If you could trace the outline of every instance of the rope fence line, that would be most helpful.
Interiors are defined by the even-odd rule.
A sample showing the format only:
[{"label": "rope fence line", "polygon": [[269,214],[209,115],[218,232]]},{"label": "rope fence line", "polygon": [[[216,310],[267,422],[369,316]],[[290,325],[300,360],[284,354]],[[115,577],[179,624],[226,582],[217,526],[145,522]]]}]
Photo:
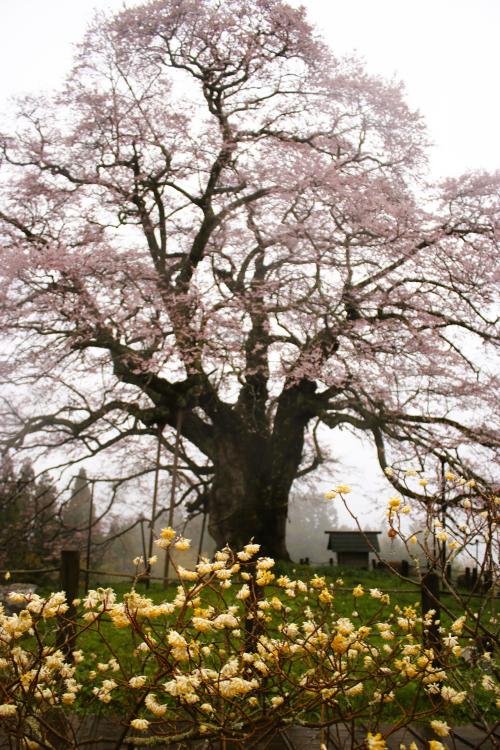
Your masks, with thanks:
[{"label": "rope fence line", "polygon": [[153,580],[162,581],[164,580],[163,576],[155,576],[148,573],[147,572],[135,574],[98,570],[88,569],[84,567],[80,567],[80,573],[87,573],[93,575],[105,576],[120,577],[130,578],[132,580],[136,579],[143,580]]},{"label": "rope fence line", "polygon": [[52,572],[57,572],[61,569],[58,567],[51,567],[53,568],[25,569],[0,569],[0,575],[4,576],[7,574],[13,575],[12,574],[40,574]]}]

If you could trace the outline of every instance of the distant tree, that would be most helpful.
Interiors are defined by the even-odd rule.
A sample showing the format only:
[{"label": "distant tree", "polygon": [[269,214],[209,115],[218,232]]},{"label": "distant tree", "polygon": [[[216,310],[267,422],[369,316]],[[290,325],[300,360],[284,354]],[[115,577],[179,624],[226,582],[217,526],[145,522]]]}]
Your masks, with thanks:
[{"label": "distant tree", "polygon": [[[265,552],[285,559],[288,498],[294,479],[316,468],[321,454],[312,433],[317,425],[349,429],[372,437],[382,469],[401,456],[429,454],[480,478],[479,460],[487,473],[499,434],[493,417],[495,381],[484,362],[497,338],[493,300],[500,220],[499,176],[476,172],[432,186],[425,183],[426,137],[421,118],[405,104],[400,87],[367,74],[357,60],[334,58],[307,23],[304,12],[278,0],[153,0],[106,19],[99,16],[82,43],[65,89],[52,99],[27,97],[19,101],[16,128],[0,136],[1,167],[0,224],[2,295],[0,301],[1,331],[12,340],[1,373],[9,393],[2,422],[5,443],[19,450],[39,447],[95,454],[141,436],[161,436],[165,448],[174,451],[174,432],[181,432],[183,471],[195,473],[205,485],[198,502],[208,504],[211,532],[218,545],[240,545],[253,536]],[[307,443],[319,450],[310,462],[303,460]]]},{"label": "distant tree", "polygon": [[25,462],[18,471],[9,458],[4,458],[0,466],[0,567],[16,569],[27,569],[38,568],[53,564],[58,558],[62,535],[62,528],[59,513],[57,488],[48,476],[36,477],[30,462]]},{"label": "distant tree", "polygon": [[62,505],[62,520],[65,528],[67,539],[72,538],[77,547],[83,545],[88,534],[88,530],[95,522],[95,513],[94,509],[91,516],[91,485],[87,477],[86,470],[82,467],[75,478],[72,486],[69,500]]},{"label": "distant tree", "polygon": [[62,534],[65,548],[80,549],[82,560],[86,565],[87,554],[90,551],[90,568],[101,563],[104,550],[102,545],[105,535],[103,520],[96,511],[96,503],[93,499],[94,490],[92,481],[88,478],[85,468],[81,467],[74,479],[70,488],[69,499],[61,504]]}]

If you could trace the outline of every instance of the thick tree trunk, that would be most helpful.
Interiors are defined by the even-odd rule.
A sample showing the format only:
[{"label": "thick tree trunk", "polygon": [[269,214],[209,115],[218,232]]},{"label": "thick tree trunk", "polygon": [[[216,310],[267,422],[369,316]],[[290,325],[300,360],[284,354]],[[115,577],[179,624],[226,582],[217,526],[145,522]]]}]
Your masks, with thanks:
[{"label": "thick tree trunk", "polygon": [[297,475],[302,458],[305,428],[312,415],[309,399],[315,390],[315,385],[304,380],[285,389],[278,402],[272,431],[252,423],[247,412],[232,415],[218,424],[213,442],[215,447],[213,484],[209,500],[209,530],[219,546],[230,545],[233,549],[240,548],[252,538],[261,545],[261,554],[288,561],[289,556],[286,546],[286,529],[289,493],[293,482]]},{"label": "thick tree trunk", "polygon": [[227,435],[217,439],[217,457],[214,478],[209,500],[209,529],[219,548],[227,544],[234,549],[240,549],[252,539],[261,545],[261,554],[271,556],[277,559],[290,559],[286,547],[286,531],[288,494],[296,472],[296,467],[289,471],[288,479],[280,476],[279,488],[273,478],[271,468],[271,455],[269,442],[251,436]]}]

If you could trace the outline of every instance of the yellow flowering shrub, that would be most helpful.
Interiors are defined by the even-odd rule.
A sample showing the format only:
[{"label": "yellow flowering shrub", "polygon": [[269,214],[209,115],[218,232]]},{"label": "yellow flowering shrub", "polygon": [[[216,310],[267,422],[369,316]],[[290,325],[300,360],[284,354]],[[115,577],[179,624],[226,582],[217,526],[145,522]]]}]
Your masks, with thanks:
[{"label": "yellow flowering shrub", "polygon": [[[213,560],[203,559],[192,569],[175,566],[179,584],[159,604],[133,587],[120,598],[110,587],[89,591],[78,606],[76,648],[70,653],[67,643],[59,643],[53,638],[57,622],[67,614],[68,606],[62,591],[43,598],[31,593],[12,595],[12,600],[23,609],[15,615],[0,611],[0,720],[4,734],[23,739],[27,748],[47,745],[56,715],[58,732],[65,734],[68,746],[74,746],[74,717],[78,712],[97,713],[99,706],[107,705],[119,715],[125,732],[133,732],[135,745],[152,733],[165,741],[175,738],[225,737],[241,743],[258,728],[264,732],[292,724],[321,725],[361,721],[371,729],[366,738],[366,747],[383,750],[387,735],[387,712],[390,708],[394,726],[401,728],[417,719],[427,720],[437,737],[447,736],[449,726],[444,719],[471,696],[457,677],[463,657],[460,647],[467,629],[467,617],[460,617],[442,632],[440,655],[422,645],[422,633],[432,621],[432,615],[421,616],[418,606],[390,606],[387,594],[358,585],[347,596],[372,603],[372,615],[341,615],[337,606],[342,582],[329,583],[325,576],[314,575],[309,581],[276,574],[274,559],[259,556],[259,545],[251,543],[237,552],[227,548],[216,553]],[[166,528],[159,538],[160,546],[189,549],[189,541]],[[109,652],[104,662],[83,645],[100,638]],[[495,702],[500,695],[496,682],[488,675],[482,684]],[[113,634],[123,643],[129,633],[127,648],[117,648]],[[61,723],[60,716],[73,714],[72,722]],[[413,699],[406,699],[411,686]],[[391,514],[399,510],[393,502]]]}]

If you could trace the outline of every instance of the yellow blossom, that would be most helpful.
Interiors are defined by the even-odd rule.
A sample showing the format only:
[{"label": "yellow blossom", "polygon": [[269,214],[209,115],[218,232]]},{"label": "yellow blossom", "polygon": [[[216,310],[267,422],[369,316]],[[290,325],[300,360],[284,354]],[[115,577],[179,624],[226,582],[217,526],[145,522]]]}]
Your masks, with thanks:
[{"label": "yellow blossom", "polygon": [[140,688],[144,686],[147,680],[146,676],[142,675],[138,675],[140,676],[135,676],[129,679],[128,684],[130,687],[135,688]]},{"label": "yellow blossom", "polygon": [[325,500],[331,500],[336,498],[338,493],[335,491],[334,490],[330,490],[330,491],[325,492],[323,496]]},{"label": "yellow blossom", "polygon": [[310,581],[310,584],[312,588],[316,588],[321,589],[325,587],[326,583],[325,577],[323,576],[318,576],[316,573]]},{"label": "yellow blossom", "polygon": [[359,695],[363,692],[364,688],[363,683],[359,682],[357,683],[346,690],[346,694],[349,696],[355,696]]},{"label": "yellow blossom", "polygon": [[131,720],[130,725],[134,729],[142,731],[146,730],[149,726],[149,721],[145,719],[136,718],[136,719]]},{"label": "yellow blossom", "polygon": [[495,689],[495,684],[492,678],[488,675],[483,675],[481,682],[482,686],[485,690],[492,691]]},{"label": "yellow blossom", "polygon": [[463,614],[452,623],[451,628],[452,632],[459,635],[463,632],[462,631],[466,618]]},{"label": "yellow blossom", "polygon": [[151,693],[146,696],[145,701],[145,707],[155,715],[159,717],[164,716],[167,710],[167,706],[163,704],[159,704],[156,699],[156,694]]},{"label": "yellow blossom", "polygon": [[325,587],[320,593],[318,597],[318,598],[321,602],[325,604],[329,604],[333,601],[333,597],[330,593]]},{"label": "yellow blossom", "polygon": [[385,750],[386,746],[385,740],[379,732],[375,734],[375,735],[369,732],[366,738],[366,742],[368,750]]},{"label": "yellow blossom", "polygon": [[260,550],[260,545],[252,543],[249,543],[243,547],[243,550],[237,553],[237,556],[240,560],[245,561],[249,560],[253,556]]},{"label": "yellow blossom", "polygon": [[17,707],[13,704],[7,704],[3,703],[5,704],[0,704],[0,717],[11,717],[16,715],[17,711]]},{"label": "yellow blossom", "polygon": [[429,740],[429,750],[445,750],[445,748],[443,744],[439,741],[435,740]]},{"label": "yellow blossom", "polygon": [[170,527],[166,527],[161,530],[160,534],[161,538],[170,541],[175,538],[176,534],[175,530]]},{"label": "yellow blossom", "polygon": [[258,575],[256,579],[256,583],[260,586],[264,586],[270,584],[275,578],[274,574],[273,574],[268,570],[263,569],[258,571]]},{"label": "yellow blossom", "polygon": [[442,686],[441,691],[441,695],[444,700],[449,702],[453,704],[461,704],[465,700],[466,694],[464,690],[460,692],[449,686]]},{"label": "yellow blossom", "polygon": [[363,596],[364,596],[365,592],[361,584],[359,584],[352,590],[352,594],[355,598],[359,598]]},{"label": "yellow blossom", "polygon": [[335,487],[335,491],[340,494],[349,494],[351,491],[351,487],[347,485],[341,484],[340,484]]},{"label": "yellow blossom", "polygon": [[338,654],[344,654],[348,650],[349,646],[349,642],[343,635],[337,634],[332,641],[332,647],[334,652]]},{"label": "yellow blossom", "polygon": [[236,599],[244,600],[250,597],[251,594],[249,586],[245,583],[240,589],[236,595]]},{"label": "yellow blossom", "polygon": [[183,537],[180,537],[174,544],[174,548],[180,551],[184,551],[189,549],[191,544],[190,540]]},{"label": "yellow blossom", "polygon": [[200,632],[207,632],[212,630],[213,626],[212,621],[208,619],[200,617],[192,617],[192,623],[195,629]]},{"label": "yellow blossom", "polygon": [[198,576],[198,572],[193,570],[189,570],[182,567],[183,566],[178,566],[178,575],[180,579],[184,580],[193,581],[197,580]]},{"label": "yellow blossom", "polygon": [[439,736],[444,737],[449,735],[450,728],[446,722],[439,720],[433,720],[429,723],[434,732]]}]

